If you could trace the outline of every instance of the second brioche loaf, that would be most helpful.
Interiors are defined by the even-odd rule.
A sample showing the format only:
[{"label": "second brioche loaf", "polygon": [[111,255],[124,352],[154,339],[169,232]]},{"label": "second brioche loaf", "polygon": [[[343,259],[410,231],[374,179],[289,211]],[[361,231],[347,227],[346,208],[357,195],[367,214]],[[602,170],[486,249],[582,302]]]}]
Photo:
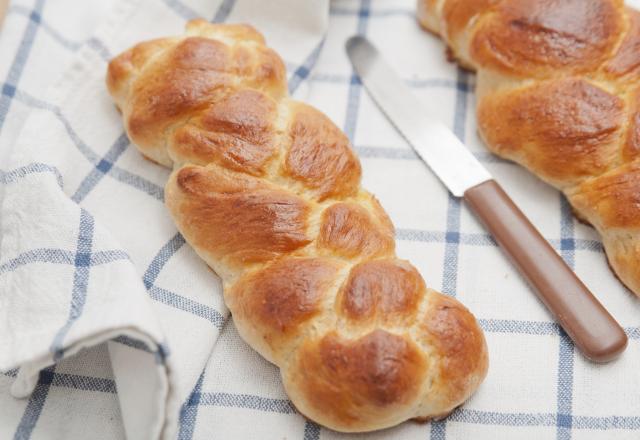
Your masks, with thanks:
[{"label": "second brioche loaf", "polygon": [[621,0],[418,0],[418,17],[423,26],[445,38],[453,54],[463,66],[477,71],[477,112],[479,132],[491,151],[526,167],[542,179],[564,192],[578,217],[594,226],[601,235],[610,265],[623,283],[636,295],[640,295],[640,66],[640,13],[625,6]]}]

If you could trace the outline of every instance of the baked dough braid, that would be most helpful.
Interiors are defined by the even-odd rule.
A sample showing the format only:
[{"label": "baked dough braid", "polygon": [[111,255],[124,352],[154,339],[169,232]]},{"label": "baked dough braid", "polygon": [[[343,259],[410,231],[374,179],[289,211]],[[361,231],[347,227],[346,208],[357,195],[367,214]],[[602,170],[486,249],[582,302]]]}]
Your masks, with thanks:
[{"label": "baked dough braid", "polygon": [[418,18],[425,28],[442,36],[461,65],[477,71],[477,115],[480,134],[491,151],[524,166],[541,178],[564,192],[578,218],[593,225],[601,235],[610,264],[621,281],[636,295],[640,295],[640,85],[640,13],[625,6],[620,0],[418,0]]},{"label": "baked dough braid", "polygon": [[345,134],[318,110],[289,98],[283,63],[276,53],[265,46],[263,36],[248,25],[213,25],[199,19],[188,23],[186,36],[143,42],[110,61],[107,79],[108,88],[122,114],[129,137],[147,158],[174,169],[165,189],[165,202],[182,235],[223,281],[225,299],[241,336],[265,358],[279,367],[286,391],[300,412],[325,426],[340,431],[368,431],[392,426],[408,419],[442,417],[469,397],[484,378],[488,364],[485,339],[473,316],[457,301],[427,288],[416,268],[395,257],[394,227],[375,198],[360,187],[361,168]]}]

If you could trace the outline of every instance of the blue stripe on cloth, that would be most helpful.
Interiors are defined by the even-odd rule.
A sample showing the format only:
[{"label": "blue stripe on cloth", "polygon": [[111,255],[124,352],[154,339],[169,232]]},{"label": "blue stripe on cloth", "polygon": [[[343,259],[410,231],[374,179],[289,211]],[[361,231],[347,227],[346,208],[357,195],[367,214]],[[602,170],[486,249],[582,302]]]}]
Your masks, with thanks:
[{"label": "blue stripe on cloth", "polygon": [[288,83],[288,89],[290,94],[294,94],[295,92],[303,81],[308,78],[319,57],[325,42],[325,37],[323,37],[316,47],[312,50],[308,57],[302,62],[304,63],[295,69]]},{"label": "blue stripe on cloth", "polygon": [[574,429],[605,430],[617,429],[626,430],[640,430],[640,417],[636,416],[616,416],[600,417],[578,416],[573,416],[573,425]]},{"label": "blue stripe on cloth", "polygon": [[408,160],[419,160],[417,153],[412,149],[380,147],[359,146],[355,146],[354,149],[360,158],[380,158],[385,159]]},{"label": "blue stripe on cloth", "polygon": [[[478,319],[478,323],[485,332],[499,333],[516,334],[543,335],[561,335],[561,328],[557,323],[553,322],[538,321],[516,320],[490,319]],[[630,340],[640,340],[640,327],[625,327],[624,329]]]},{"label": "blue stripe on cloth", "polygon": [[457,409],[447,419],[452,422],[460,422],[474,424],[509,426],[523,427],[526,426],[553,426],[555,423],[555,415],[548,413],[506,413],[487,411],[483,411],[467,409]]},{"label": "blue stripe on cloth", "polygon": [[[401,228],[396,229],[396,240],[435,243],[455,242],[457,239],[461,244],[473,246],[486,246],[497,247],[497,244],[492,236],[486,233],[460,233],[456,236],[451,235],[447,236],[446,232]],[[602,245],[599,241],[583,239],[572,239],[576,250],[584,250],[599,253],[604,253]],[[561,251],[561,239],[547,239],[556,250]]]},{"label": "blue stripe on cloth", "polygon": [[[604,253],[604,249],[602,243],[598,241],[594,240],[578,239],[572,237],[571,242],[574,250],[585,250],[594,252],[599,253]],[[548,240],[557,251],[562,249],[564,239],[552,239]]]},{"label": "blue stripe on cloth", "polygon": [[161,1],[175,13],[184,19],[187,20],[198,18],[200,14],[196,12],[190,7],[183,2],[179,0],[163,0]]},{"label": "blue stripe on cloth", "polygon": [[457,80],[453,80],[444,78],[412,79],[408,79],[404,81],[411,87],[418,88],[454,88],[459,91],[470,94],[474,94],[474,86],[473,79],[467,75],[466,77],[462,78],[459,75]]},{"label": "blue stripe on cloth", "polygon": [[431,421],[430,438],[432,440],[444,440],[446,437],[446,423],[443,419],[439,421]]},{"label": "blue stripe on cloth", "polygon": [[18,89],[13,85],[9,83],[1,83],[2,89],[2,94],[9,96],[6,90],[9,89],[11,90],[10,96],[14,97],[17,100],[28,106],[35,108],[47,110],[53,112],[55,112],[57,108],[56,106],[50,103],[43,101],[32,96],[25,92]]},{"label": "blue stripe on cloth", "polygon": [[125,252],[121,250],[108,250],[106,251],[99,251],[91,254],[90,263],[91,266],[95,266],[99,265],[113,262],[119,260],[130,260],[129,255]]},{"label": "blue stripe on cloth", "polygon": [[[28,264],[40,262],[46,263],[75,265],[75,253],[67,250],[48,248],[40,248],[27,251],[22,253],[16,257],[11,259],[4,263],[0,264],[0,275],[4,273],[13,271],[20,267]],[[124,252],[119,250],[108,250],[106,251],[101,251],[91,254],[89,262],[91,266],[95,266],[110,263],[119,260],[124,260],[129,259],[128,255]]]},{"label": "blue stripe on cloth", "polygon": [[[559,325],[554,322],[537,321],[517,320],[489,319],[478,319],[479,324],[485,332],[516,334],[543,335],[561,335],[561,329]],[[625,327],[624,329],[630,340],[640,340],[640,327]]]},{"label": "blue stripe on cloth", "polygon": [[[445,247],[444,251],[442,292],[448,295],[456,296],[458,265],[458,258],[460,242],[460,229],[461,203],[459,199],[449,194],[446,220]],[[465,135],[465,125],[466,117],[467,93],[457,88],[456,95],[454,122],[454,132],[464,143]],[[446,438],[446,420],[432,422],[431,439],[442,439]],[[467,74],[460,69],[458,71],[458,81],[467,81]]]},{"label": "blue stripe on cloth", "polygon": [[[460,239],[461,200],[448,193],[448,204],[446,218],[446,227],[444,257],[444,265],[442,287],[442,293],[452,296],[456,296]],[[456,136],[463,142],[465,141],[465,128],[467,113],[467,107],[468,95],[465,90],[458,88],[456,91],[456,97],[453,130]],[[432,422],[430,436],[432,440],[444,440],[446,437],[446,420]],[[468,74],[463,70],[458,68],[457,82],[468,82]]]},{"label": "blue stripe on cloth", "polygon": [[194,388],[182,406],[180,411],[179,422],[179,427],[178,440],[191,440],[193,437],[199,405],[200,405],[200,398],[202,390],[202,386],[204,379],[205,371],[203,371],[199,377]]},{"label": "blue stripe on cloth", "polygon": [[126,133],[122,133],[116,140],[106,153],[82,181],[73,195],[71,199],[77,203],[80,203],[95,187],[98,183],[111,169],[120,156],[124,153],[129,144],[129,140]]},{"label": "blue stripe on cloth", "polygon": [[347,107],[346,116],[343,130],[350,140],[352,144],[355,143],[355,133],[357,122],[357,117],[359,106],[360,89],[362,84],[358,76],[353,72],[348,90]]},{"label": "blue stripe on cloth", "polygon": [[87,46],[93,50],[100,55],[102,59],[108,62],[114,57],[109,50],[102,41],[95,37],[91,37],[87,42]]},{"label": "blue stripe on cloth", "polygon": [[[38,384],[44,384],[48,383],[53,386],[69,388],[87,391],[95,391],[107,393],[117,393],[115,381],[111,379],[72,374],[51,372],[43,370],[44,375],[41,372]],[[16,377],[18,373],[19,369],[15,368],[0,374],[10,377]]]},{"label": "blue stripe on cloth", "polygon": [[[455,411],[449,418],[451,421],[476,424],[510,426],[520,427],[533,426],[554,426],[557,422],[557,415],[550,413],[504,413],[461,409]],[[621,429],[622,430],[640,430],[640,417],[634,416],[627,417],[621,416],[604,416],[600,417],[586,416],[573,416],[573,429],[590,430]]]},{"label": "blue stripe on cloth", "polygon": [[[473,94],[474,92],[474,84],[471,78],[470,78],[468,83],[461,83],[457,81],[446,78],[430,78],[420,79],[411,78],[402,80],[410,87],[415,88],[455,88],[468,93]],[[348,84],[352,79],[348,76],[339,74],[316,73],[310,77],[310,82],[317,82],[341,84]]]},{"label": "blue stripe on cloth", "polygon": [[198,302],[191,299],[165,289],[155,286],[154,286],[149,289],[150,298],[154,300],[177,309],[181,310],[210,321],[216,328],[220,329],[224,326],[225,319],[219,311],[207,305]]},{"label": "blue stripe on cloth", "polygon": [[81,316],[86,300],[90,271],[91,256],[94,230],[94,221],[91,215],[83,209],[81,209],[80,216],[79,230],[77,242],[77,250],[75,254],[75,268],[69,314],[66,323],[62,326],[53,339],[50,350],[53,354],[55,362],[64,356],[64,339],[74,322]]},{"label": "blue stripe on cloth", "polygon": [[51,385],[79,390],[116,394],[117,390],[115,380],[110,379],[79,375],[62,373],[52,373]]},{"label": "blue stripe on cloth", "polygon": [[128,347],[147,352],[148,353],[153,353],[155,351],[148,347],[148,345],[144,342],[130,337],[128,336],[122,335],[112,339],[112,341],[128,346]]},{"label": "blue stripe on cloth", "polygon": [[[391,9],[375,10],[370,11],[370,16],[373,18],[384,18],[396,16],[405,16],[411,18],[411,20],[415,20],[415,10],[412,8],[402,9],[396,8]],[[358,15],[360,11],[351,9],[332,6],[330,9],[330,16],[351,16]]]},{"label": "blue stripe on cloth", "polygon": [[[442,290],[446,295],[456,296],[460,236],[461,200],[448,193],[448,204],[446,222],[445,246],[444,255],[444,266]],[[468,95],[464,90],[456,89],[456,95],[454,121],[454,125],[453,130],[457,137],[463,142],[465,141],[465,127],[467,112],[467,101]],[[458,82],[466,82],[468,79],[468,74],[461,69],[458,69]]]},{"label": "blue stripe on cloth", "polygon": [[561,216],[560,234],[561,240],[561,255],[565,262],[573,269],[575,265],[575,256],[574,252],[576,247],[574,237],[574,225],[571,207],[566,199],[564,195],[560,194]]},{"label": "blue stripe on cloth", "polygon": [[56,167],[43,163],[30,163],[30,164],[8,171],[0,170],[0,183],[5,184],[15,183],[17,180],[25,177],[31,174],[40,173],[50,173],[54,175],[58,184],[61,189],[64,187],[62,175]]},{"label": "blue stripe on cloth", "polygon": [[396,239],[403,241],[423,242],[432,243],[447,243],[452,244],[461,243],[466,245],[494,247],[498,245],[490,234],[480,233],[459,233],[456,235],[438,231],[419,230],[415,229],[398,228],[396,231]]},{"label": "blue stripe on cloth", "polygon": [[357,34],[362,35],[366,35],[368,29],[369,19],[371,12],[371,0],[360,0],[360,3],[358,11]]},{"label": "blue stripe on cloth", "polygon": [[33,431],[41,414],[51,385],[53,381],[55,367],[52,366],[45,369],[40,372],[39,382],[30,397],[24,412],[14,435],[14,440],[29,440]]},{"label": "blue stripe on cloth", "polygon": [[164,188],[140,176],[126,170],[120,168],[115,165],[111,167],[111,168],[108,174],[111,177],[120,182],[147,194],[160,202],[164,202]]},{"label": "blue stripe on cloth", "polygon": [[112,339],[113,342],[119,343],[127,346],[134,349],[144,351],[154,355],[157,364],[164,364],[166,359],[169,355],[169,350],[167,344],[163,343],[157,345],[157,349],[155,350],[150,347],[144,342],[140,340],[136,339],[130,337],[125,335],[122,335]]},{"label": "blue stripe on cloth", "polygon": [[157,347],[157,351],[154,353],[155,357],[156,364],[165,364],[167,358],[170,354],[170,349],[169,351],[168,345],[165,340],[165,342],[160,343]]},{"label": "blue stripe on cloth", "polygon": [[246,394],[236,394],[221,392],[216,393],[201,393],[197,395],[199,405],[208,406],[215,406],[241,408],[286,414],[296,414],[297,412],[292,403],[286,399],[280,399],[268,398]]},{"label": "blue stripe on cloth", "polygon": [[518,334],[543,335],[559,335],[560,328],[555,322],[533,321],[507,320],[495,319],[478,319],[478,323],[483,330],[487,332],[497,333]]},{"label": "blue stripe on cloth", "polygon": [[321,432],[321,426],[311,420],[307,420],[305,424],[303,440],[319,440]]},{"label": "blue stripe on cloth", "polygon": [[0,132],[1,132],[9,110],[16,89],[32,48],[41,18],[42,10],[44,6],[44,0],[36,0],[35,5],[30,14],[30,19],[27,25],[13,62],[9,69],[5,84],[2,89],[3,93],[0,97]]},{"label": "blue stripe on cloth", "polygon": [[75,51],[81,47],[82,43],[80,42],[70,40],[62,35],[54,28],[48,24],[39,16],[34,16],[29,8],[19,5],[11,5],[7,11],[7,15],[14,14],[18,14],[40,23],[41,29],[59,44],[70,51]]},{"label": "blue stripe on cloth", "polygon": [[[403,160],[421,160],[412,148],[394,148],[370,146],[354,146],[355,150],[361,158],[377,158]],[[501,158],[488,152],[471,152],[480,162],[487,163],[513,164],[515,167],[514,163]]]},{"label": "blue stripe on cloth", "polygon": [[[572,427],[573,387],[574,347],[568,335],[561,328],[560,332],[557,387],[557,417],[556,424],[557,428],[556,435],[557,440],[570,440]],[[564,195],[560,195],[561,211],[561,223],[560,227],[561,245],[560,254],[567,264],[573,269],[575,265],[575,261],[574,224],[570,206]]]},{"label": "blue stripe on cloth", "polygon": [[20,368],[14,368],[1,373],[4,375],[10,377],[16,377],[18,373],[19,369]]},{"label": "blue stripe on cloth", "polygon": [[150,289],[154,284],[158,276],[166,264],[170,259],[185,243],[183,236],[179,233],[176,233],[157,253],[148,267],[143,276],[143,281],[147,289]]},{"label": "blue stripe on cloth", "polygon": [[218,23],[226,21],[231,11],[235,5],[236,1],[234,0],[223,0],[216,12],[212,20],[212,22]]},{"label": "blue stripe on cloth", "polygon": [[72,251],[68,251],[57,249],[41,248],[24,252],[17,257],[9,260],[1,265],[0,266],[0,274],[13,271],[21,266],[36,262],[41,262],[62,264],[66,264],[70,265],[74,262],[73,258],[74,254]]},{"label": "blue stripe on cloth", "polygon": [[633,340],[640,340],[640,327],[625,327],[625,331],[630,339]]},{"label": "blue stripe on cloth", "polygon": [[[355,138],[359,107],[360,103],[360,96],[362,84],[356,72],[352,69],[349,84],[348,93],[346,115],[344,126],[345,133],[352,143],[355,143]],[[356,34],[366,35],[371,2],[370,0],[360,0]]]}]

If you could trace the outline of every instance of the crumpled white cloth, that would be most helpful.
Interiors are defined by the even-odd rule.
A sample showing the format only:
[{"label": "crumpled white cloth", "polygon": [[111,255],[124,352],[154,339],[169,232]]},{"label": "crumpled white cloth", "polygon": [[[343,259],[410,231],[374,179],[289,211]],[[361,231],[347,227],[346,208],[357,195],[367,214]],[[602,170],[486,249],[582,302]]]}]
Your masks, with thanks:
[{"label": "crumpled white cloth", "polygon": [[[30,107],[27,119],[12,140],[4,143],[0,191],[1,214],[0,219],[0,371],[10,371],[2,380],[11,381],[10,392],[25,407],[22,415],[3,422],[0,430],[26,437],[46,432],[46,414],[56,402],[51,388],[62,381],[83,382],[90,392],[95,386],[95,373],[81,369],[69,374],[61,364],[83,349],[101,346],[103,361],[113,372],[103,371],[101,386],[117,392],[121,416],[110,423],[123,423],[127,438],[175,438],[182,410],[203,371],[228,314],[222,300],[219,281],[184,243],[163,207],[163,186],[169,172],[142,159],[125,136],[120,118],[103,86],[107,59],[143,39],[181,33],[187,18],[201,16],[219,21],[228,18],[256,23],[276,47],[280,46],[292,66],[304,66],[324,37],[328,14],[328,3],[303,4],[290,0],[267,3],[253,0],[181,3],[146,0],[120,0],[106,8],[98,4],[80,6],[76,13],[91,15],[91,6],[103,11],[106,17],[93,21],[95,26],[66,58],[71,58],[60,79],[50,89],[33,94],[22,90],[28,76],[52,75],[46,64],[57,64],[56,52],[69,50],[71,38],[61,36],[84,17],[71,13],[66,18],[49,16],[49,11],[65,8],[72,13],[74,5],[39,2],[13,3],[3,35],[16,36],[14,29],[26,24],[3,85],[3,124],[18,125],[12,114],[15,107]],[[101,427],[93,421],[79,418],[75,422],[91,432]]]},{"label": "crumpled white cloth", "polygon": [[[105,90],[104,77],[107,59],[143,39],[181,33],[186,19],[199,16],[218,21],[247,21],[257,26],[286,61],[293,95],[322,109],[348,134],[362,160],[365,186],[377,194],[397,226],[398,252],[417,266],[430,286],[456,296],[475,313],[486,333],[491,359],[489,375],[477,394],[445,421],[431,424],[407,423],[365,438],[466,439],[528,438],[535,439],[636,439],[640,431],[640,303],[610,274],[595,231],[576,222],[559,194],[520,168],[488,154],[475,133],[473,77],[445,61],[441,42],[415,25],[413,0],[276,0],[84,0],[14,0],[0,38],[0,372],[0,438],[188,438],[325,439],[349,437],[322,428],[299,415],[285,396],[277,371],[241,341],[222,301],[219,281],[177,233],[162,203],[162,188],[169,172],[141,158],[124,134],[121,120]],[[452,198],[391,127],[360,86],[344,54],[344,41],[357,31],[370,37],[421,99],[432,116],[442,119],[465,141],[628,332],[631,339],[626,353],[613,364],[595,365],[583,359],[468,210]]]}]

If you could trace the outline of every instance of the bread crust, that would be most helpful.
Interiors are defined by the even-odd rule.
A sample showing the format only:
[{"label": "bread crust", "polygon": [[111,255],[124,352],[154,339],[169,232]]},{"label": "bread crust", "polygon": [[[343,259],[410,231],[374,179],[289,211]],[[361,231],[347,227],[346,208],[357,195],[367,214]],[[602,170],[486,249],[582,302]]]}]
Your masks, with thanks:
[{"label": "bread crust", "polygon": [[455,300],[430,290],[414,267],[396,257],[393,225],[377,200],[360,186],[361,166],[345,134],[317,109],[288,98],[283,63],[254,28],[243,25],[217,25],[198,20],[188,23],[186,36],[140,43],[112,60],[108,68],[107,87],[122,114],[129,137],[146,157],[174,169],[165,188],[165,204],[187,242],[223,280],[224,296],[239,333],[250,345],[281,370],[284,386],[295,407],[309,418],[337,431],[358,432],[385,428],[409,419],[443,416],[462,403],[475,391],[487,373],[488,357],[484,336],[472,314]]},{"label": "bread crust", "polygon": [[565,193],[578,219],[594,226],[600,233],[609,262],[619,279],[636,295],[640,295],[640,206],[638,177],[640,142],[640,12],[624,6],[623,0],[441,0],[435,8],[432,0],[418,0],[418,19],[438,31],[458,59],[477,72],[477,112],[479,133],[492,152],[523,165],[539,177]]}]

